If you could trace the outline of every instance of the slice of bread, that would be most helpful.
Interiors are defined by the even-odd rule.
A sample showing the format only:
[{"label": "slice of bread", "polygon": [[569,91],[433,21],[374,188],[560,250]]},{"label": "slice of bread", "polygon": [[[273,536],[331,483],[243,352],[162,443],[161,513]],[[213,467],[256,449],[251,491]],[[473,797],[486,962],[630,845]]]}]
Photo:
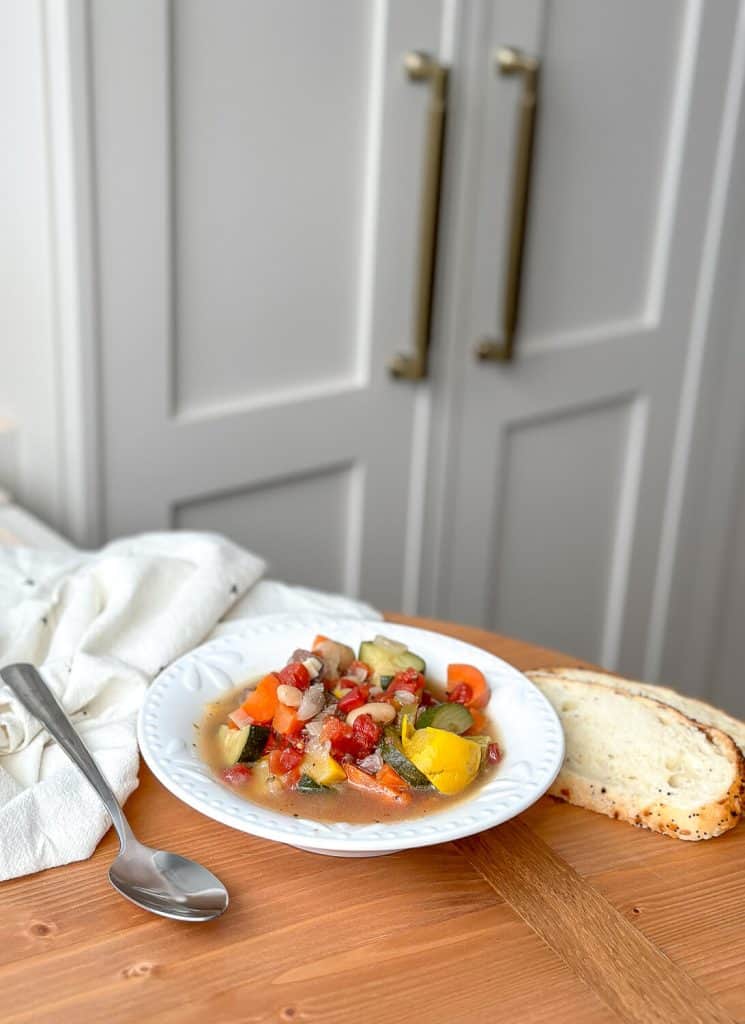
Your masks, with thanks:
[{"label": "slice of bread", "polygon": [[606,673],[580,668],[561,668],[542,669],[527,673],[531,679],[535,676],[596,683],[635,694],[649,697],[667,704],[681,711],[686,715],[703,725],[712,726],[731,736],[745,756],[745,723],[744,723],[700,700],[682,695],[670,688],[617,677]]},{"label": "slice of bread", "polygon": [[735,826],[740,816],[745,786],[745,761],[736,743],[722,730],[699,724],[675,708],[653,699],[599,683],[562,678],[552,673],[527,673],[559,713],[566,739],[566,759],[550,793],[569,802],[630,823],[685,840],[697,840],[715,837]]}]

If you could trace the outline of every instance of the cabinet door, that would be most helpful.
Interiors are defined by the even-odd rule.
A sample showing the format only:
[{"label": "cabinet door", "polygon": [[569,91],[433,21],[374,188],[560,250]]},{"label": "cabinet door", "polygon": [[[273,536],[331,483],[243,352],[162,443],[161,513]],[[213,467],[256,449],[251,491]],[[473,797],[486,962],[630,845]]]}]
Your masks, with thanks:
[{"label": "cabinet door", "polygon": [[401,606],[409,563],[410,511],[422,503],[411,487],[426,439],[414,429],[418,385],[392,379],[386,367],[396,353],[410,351],[415,327],[419,220],[430,90],[427,82],[409,80],[402,61],[410,49],[438,55],[443,27],[442,2],[335,0],[177,0],[103,0],[91,5],[101,315],[104,512],[108,536],[157,527],[207,528],[222,531],[268,558],[272,573],[293,581],[362,595],[382,605]]},{"label": "cabinet door", "polygon": [[[456,176],[459,201],[453,249],[459,257],[451,285],[455,295],[443,367],[453,386],[449,520],[442,532],[436,610],[444,616],[488,626],[633,672],[655,673],[665,609],[665,577],[676,520],[675,489],[679,484],[689,403],[715,267],[720,191],[728,173],[726,96],[738,4],[587,0],[516,3],[500,0],[470,7],[463,42],[464,89],[471,97],[472,120],[463,130]],[[523,84],[518,76],[494,74],[494,51],[508,43],[541,58],[541,79],[515,357],[511,362],[479,362],[473,353],[480,338],[498,335],[503,318],[518,111]]]}]

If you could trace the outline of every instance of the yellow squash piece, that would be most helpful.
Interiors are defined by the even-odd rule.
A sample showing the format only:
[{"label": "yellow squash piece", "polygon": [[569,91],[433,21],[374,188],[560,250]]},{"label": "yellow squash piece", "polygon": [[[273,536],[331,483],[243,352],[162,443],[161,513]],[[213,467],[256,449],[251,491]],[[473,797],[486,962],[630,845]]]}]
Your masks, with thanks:
[{"label": "yellow squash piece", "polygon": [[448,795],[457,794],[473,781],[480,768],[481,752],[478,744],[451,732],[431,727],[427,727],[411,733],[407,728],[402,736],[402,743],[405,755],[429,780],[442,793]]},{"label": "yellow squash piece", "polygon": [[301,765],[301,772],[306,774],[320,785],[330,786],[336,783],[345,781],[346,775],[340,764],[328,754],[320,752],[306,755]]}]

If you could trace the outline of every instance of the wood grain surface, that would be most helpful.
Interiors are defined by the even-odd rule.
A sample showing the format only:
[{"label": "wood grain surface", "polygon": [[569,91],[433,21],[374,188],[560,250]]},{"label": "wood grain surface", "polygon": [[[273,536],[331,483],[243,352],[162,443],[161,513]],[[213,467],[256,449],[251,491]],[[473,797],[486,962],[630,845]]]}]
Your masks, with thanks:
[{"label": "wood grain surface", "polygon": [[[143,767],[140,787],[126,806],[133,826],[143,840],[202,860],[224,880],[231,892],[231,906],[224,918],[206,925],[186,925],[153,918],[117,897],[108,884],[105,871],[117,848],[109,833],[92,859],[0,885],[0,1018],[4,1024],[27,1022],[121,1022],[329,1024],[445,1024],[501,1021],[591,1024],[618,1021],[745,1021],[745,827],[704,843],[682,843],[544,798],[514,821],[469,840],[379,858],[347,860],[308,854],[235,832],[178,803]],[[416,620],[497,653],[522,669],[581,661],[473,628]]]}]

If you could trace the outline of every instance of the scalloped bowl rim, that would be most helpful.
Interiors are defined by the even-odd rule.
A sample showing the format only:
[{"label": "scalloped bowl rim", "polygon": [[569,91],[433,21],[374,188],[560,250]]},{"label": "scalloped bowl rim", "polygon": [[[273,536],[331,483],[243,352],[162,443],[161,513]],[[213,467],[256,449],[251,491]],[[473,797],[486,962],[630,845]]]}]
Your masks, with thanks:
[{"label": "scalloped bowl rim", "polygon": [[[499,825],[525,810],[545,793],[556,778],[564,758],[564,736],[557,714],[542,693],[517,669],[491,653],[460,640],[420,628],[376,620],[364,620],[333,614],[303,612],[261,616],[247,620],[243,629],[220,636],[179,658],[157,677],[148,690],[138,717],[138,739],[143,757],[157,779],[180,800],[209,817],[238,830],[314,852],[341,855],[374,855],[450,841]],[[368,639],[381,632],[400,640],[425,658],[429,675],[442,679],[448,662],[473,663],[485,673],[493,693],[486,711],[499,727],[506,754],[494,776],[444,810],[391,823],[328,823],[290,816],[242,799],[216,780],[196,752],[194,725],[201,719],[204,706],[247,679],[285,662],[290,651],[307,645],[317,632],[332,636],[358,649],[360,639]]]}]

